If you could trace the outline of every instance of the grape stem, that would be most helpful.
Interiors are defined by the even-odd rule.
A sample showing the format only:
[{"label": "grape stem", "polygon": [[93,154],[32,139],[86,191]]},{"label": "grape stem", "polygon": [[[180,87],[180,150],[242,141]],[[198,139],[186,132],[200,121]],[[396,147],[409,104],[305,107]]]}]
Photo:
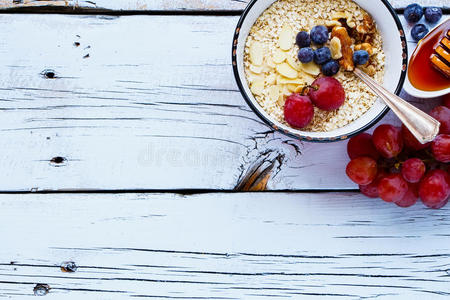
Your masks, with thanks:
[{"label": "grape stem", "polygon": [[315,85],[306,85],[302,90],[300,94],[303,96],[305,96],[309,93],[309,89],[313,89],[315,91],[319,90],[319,86]]}]

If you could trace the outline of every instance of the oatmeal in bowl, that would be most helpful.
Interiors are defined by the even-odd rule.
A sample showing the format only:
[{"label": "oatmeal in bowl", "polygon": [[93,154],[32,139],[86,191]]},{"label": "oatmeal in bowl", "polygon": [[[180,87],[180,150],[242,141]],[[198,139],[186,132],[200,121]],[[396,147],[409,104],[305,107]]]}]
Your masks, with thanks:
[{"label": "oatmeal in bowl", "polygon": [[401,89],[405,75],[406,65],[406,51],[403,31],[397,17],[388,3],[384,1],[306,0],[288,0],[266,1],[258,0],[250,3],[240,20],[235,35],[233,46],[233,66],[236,79],[242,94],[255,112],[267,123],[275,129],[299,138],[315,141],[332,141],[347,138],[375,124],[388,109],[368,87],[353,74],[354,67],[360,68],[389,90],[398,93]]}]

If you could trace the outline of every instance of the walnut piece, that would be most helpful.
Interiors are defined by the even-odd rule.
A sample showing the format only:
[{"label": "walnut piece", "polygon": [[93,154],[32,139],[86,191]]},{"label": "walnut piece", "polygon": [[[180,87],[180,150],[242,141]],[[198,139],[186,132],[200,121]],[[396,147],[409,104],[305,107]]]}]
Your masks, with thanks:
[{"label": "walnut piece", "polygon": [[348,18],[348,14],[342,11],[337,11],[339,12],[334,12],[331,17],[332,17],[333,20],[346,19]]},{"label": "walnut piece", "polygon": [[346,22],[348,27],[350,28],[354,28],[356,27],[356,23],[352,20],[348,19],[347,20]]},{"label": "walnut piece", "polygon": [[357,32],[363,34],[367,34],[372,33],[375,31],[375,27],[374,22],[371,16],[367,14],[365,14],[363,18],[363,20],[362,24],[358,25],[356,28]]},{"label": "walnut piece", "polygon": [[363,66],[361,67],[364,72],[370,76],[374,76],[376,73],[376,69],[374,65],[366,65],[368,66]]},{"label": "walnut piece", "polygon": [[326,21],[325,23],[326,27],[331,28],[332,28],[336,26],[342,26],[342,24],[337,20],[333,20],[329,21]]},{"label": "walnut piece", "polygon": [[330,45],[331,55],[333,59],[338,59],[342,58],[341,43],[340,39],[337,37],[333,37],[330,42]]},{"label": "walnut piece", "polygon": [[341,47],[342,57],[339,62],[342,67],[347,71],[353,71],[354,69],[353,56],[353,51],[351,47],[352,43],[352,41],[345,27],[334,27],[331,34],[332,38],[336,37],[340,40],[341,44]]},{"label": "walnut piece", "polygon": [[356,45],[355,46],[355,51],[362,50],[366,50],[369,54],[370,56],[373,55],[373,47],[368,43],[364,43]]}]

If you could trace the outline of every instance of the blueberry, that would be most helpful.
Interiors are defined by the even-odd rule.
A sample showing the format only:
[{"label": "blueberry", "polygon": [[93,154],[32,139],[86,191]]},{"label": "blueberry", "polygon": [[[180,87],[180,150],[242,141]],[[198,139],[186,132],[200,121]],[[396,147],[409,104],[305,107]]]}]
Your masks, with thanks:
[{"label": "blueberry", "polygon": [[363,65],[367,63],[369,59],[369,53],[365,50],[357,50],[359,51],[355,51],[353,55],[353,60],[356,65]]},{"label": "blueberry", "polygon": [[417,22],[422,18],[423,14],[423,7],[418,4],[414,3],[407,6],[404,12],[405,19],[409,22],[412,23]]},{"label": "blueberry", "polygon": [[332,76],[338,73],[338,72],[340,68],[338,61],[332,60],[323,65],[322,68],[322,73],[326,76]]},{"label": "blueberry", "polygon": [[300,62],[304,63],[308,63],[312,61],[314,57],[314,52],[311,48],[307,47],[299,50],[298,54],[298,58]]},{"label": "blueberry", "polygon": [[436,23],[441,19],[442,15],[442,9],[438,7],[429,7],[425,8],[425,18],[428,22],[432,23]]},{"label": "blueberry", "polygon": [[298,33],[296,37],[296,43],[300,48],[309,47],[311,43],[311,39],[309,33],[305,31],[302,31]]},{"label": "blueberry", "polygon": [[421,40],[429,31],[427,27],[423,24],[417,24],[412,28],[411,33],[411,35],[414,40],[417,41]]},{"label": "blueberry", "polygon": [[329,48],[327,47],[323,47],[314,51],[314,62],[317,64],[322,65],[331,60],[331,52]]},{"label": "blueberry", "polygon": [[310,33],[311,35],[311,39],[315,44],[319,44],[320,45],[326,43],[328,40],[329,35],[328,30],[325,26],[319,25],[321,26],[317,26],[313,27]]}]

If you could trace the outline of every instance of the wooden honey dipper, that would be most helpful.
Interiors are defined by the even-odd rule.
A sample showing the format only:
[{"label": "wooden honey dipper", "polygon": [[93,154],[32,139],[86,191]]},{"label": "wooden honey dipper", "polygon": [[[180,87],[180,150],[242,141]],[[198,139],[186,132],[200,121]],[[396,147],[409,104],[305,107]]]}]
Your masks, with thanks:
[{"label": "wooden honey dipper", "polygon": [[434,50],[434,52],[430,58],[432,66],[441,73],[448,78],[450,78],[450,30],[448,30],[445,36],[441,39],[439,43]]}]

